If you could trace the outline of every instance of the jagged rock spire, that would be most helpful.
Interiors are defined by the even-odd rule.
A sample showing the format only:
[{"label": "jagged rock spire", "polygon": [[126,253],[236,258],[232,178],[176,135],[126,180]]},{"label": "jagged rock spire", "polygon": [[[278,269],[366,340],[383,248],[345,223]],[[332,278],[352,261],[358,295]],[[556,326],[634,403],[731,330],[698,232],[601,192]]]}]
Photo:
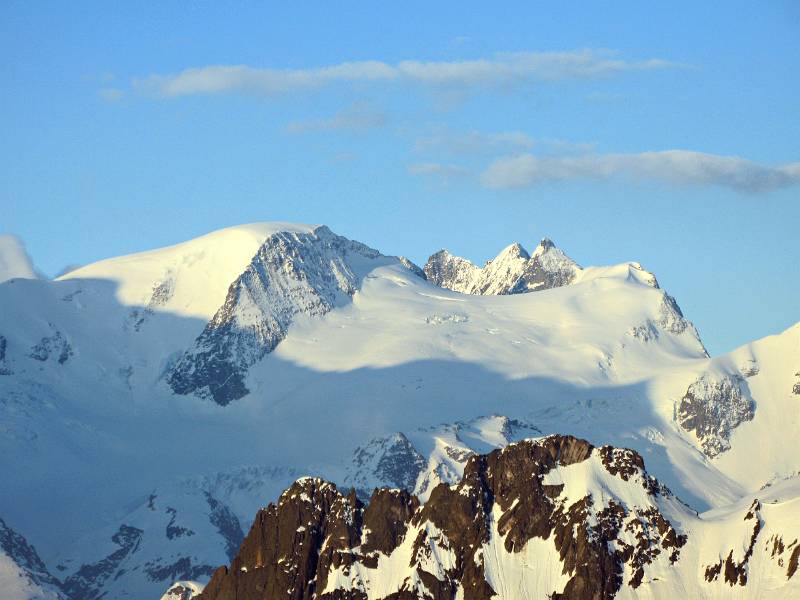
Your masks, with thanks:
[{"label": "jagged rock spire", "polygon": [[572,283],[581,268],[548,238],[544,237],[531,255],[520,243],[511,244],[481,268],[466,259],[453,255],[446,250],[442,250],[432,255],[426,263],[424,271],[429,281],[445,288],[464,293],[483,295],[503,295],[545,290]]}]

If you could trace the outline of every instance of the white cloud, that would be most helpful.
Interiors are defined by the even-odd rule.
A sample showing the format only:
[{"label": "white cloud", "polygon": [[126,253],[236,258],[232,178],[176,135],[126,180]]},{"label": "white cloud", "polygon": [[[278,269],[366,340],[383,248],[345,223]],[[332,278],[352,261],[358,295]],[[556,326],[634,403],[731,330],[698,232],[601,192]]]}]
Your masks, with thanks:
[{"label": "white cloud", "polygon": [[286,130],[290,133],[303,133],[344,131],[357,132],[382,127],[387,123],[388,119],[385,113],[366,104],[357,103],[329,118],[311,120],[295,121],[288,124]]},{"label": "white cloud", "polygon": [[609,50],[587,50],[560,52],[524,52],[497,54],[489,58],[458,61],[429,61],[407,60],[393,64],[374,60],[347,62],[319,68],[297,69],[258,68],[242,65],[214,65],[188,69],[176,74],[154,75],[135,81],[136,86],[165,97],[236,92],[269,95],[316,89],[337,83],[374,82],[407,82],[440,87],[470,88],[510,86],[535,81],[548,81],[602,77],[628,71],[643,71],[675,67],[674,63],[660,59],[633,61],[622,59]]},{"label": "white cloud", "polygon": [[542,157],[526,154],[499,159],[489,166],[480,177],[485,186],[495,188],[525,188],[544,183],[585,179],[590,180],[601,180],[619,176],[640,180],[653,180],[672,184],[700,186],[717,185],[745,192],[760,192],[800,184],[800,162],[776,167],[763,166],[739,157],[723,156],[683,150],[670,150],[632,154],[591,154],[569,157]]}]

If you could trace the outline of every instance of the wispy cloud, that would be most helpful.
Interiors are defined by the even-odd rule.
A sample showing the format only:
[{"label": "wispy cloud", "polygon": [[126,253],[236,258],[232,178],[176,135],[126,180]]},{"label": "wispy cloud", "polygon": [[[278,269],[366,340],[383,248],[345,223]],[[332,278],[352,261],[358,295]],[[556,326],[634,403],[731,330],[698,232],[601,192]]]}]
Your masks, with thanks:
[{"label": "wispy cloud", "polygon": [[504,152],[529,150],[535,145],[535,141],[532,137],[525,133],[517,131],[494,133],[486,133],[475,131],[460,133],[444,131],[419,139],[414,144],[413,149],[418,152],[437,151],[443,151],[453,154],[475,154],[490,151],[497,153]]},{"label": "wispy cloud", "polygon": [[522,131],[494,132],[490,133],[477,131],[458,132],[443,128],[432,134],[418,138],[413,142],[412,151],[419,153],[442,152],[453,155],[467,155],[490,154],[494,155],[518,153],[528,151],[536,147],[539,154],[554,155],[585,153],[593,151],[596,144],[592,142],[579,142],[554,138],[536,138]]},{"label": "wispy cloud", "polygon": [[317,89],[337,83],[371,82],[375,83],[406,82],[429,86],[457,88],[484,88],[510,86],[537,81],[595,78],[633,71],[645,71],[675,67],[675,63],[662,59],[628,60],[621,58],[614,51],[586,49],[560,52],[524,52],[496,54],[488,58],[458,61],[429,61],[409,60],[393,63],[374,60],[347,62],[315,68],[301,69],[260,68],[243,65],[216,65],[191,68],[175,74],[154,74],[136,81],[134,85],[163,97],[175,97],[191,95],[233,93],[248,93],[267,96],[292,92]]},{"label": "wispy cloud", "polygon": [[333,132],[337,131],[359,132],[382,127],[388,122],[388,117],[384,112],[364,103],[356,103],[329,118],[295,121],[288,124],[286,128],[286,132],[293,133]]},{"label": "wispy cloud", "polygon": [[115,102],[120,101],[124,97],[125,93],[123,90],[116,88],[104,88],[99,91],[100,98],[107,102]]},{"label": "wispy cloud", "polygon": [[461,166],[449,164],[435,163],[421,163],[413,164],[408,167],[408,171],[411,175],[433,177],[446,182],[455,179],[462,178],[469,175],[469,170]]},{"label": "wispy cloud", "polygon": [[745,192],[761,192],[800,184],[800,162],[774,167],[764,166],[739,157],[724,156],[683,150],[670,150],[632,154],[591,154],[567,157],[542,157],[526,154],[498,159],[482,173],[481,180],[485,186],[493,188],[528,188],[544,183],[577,180],[602,180],[620,176],[641,180],[651,180],[680,185],[703,186],[722,186]]}]

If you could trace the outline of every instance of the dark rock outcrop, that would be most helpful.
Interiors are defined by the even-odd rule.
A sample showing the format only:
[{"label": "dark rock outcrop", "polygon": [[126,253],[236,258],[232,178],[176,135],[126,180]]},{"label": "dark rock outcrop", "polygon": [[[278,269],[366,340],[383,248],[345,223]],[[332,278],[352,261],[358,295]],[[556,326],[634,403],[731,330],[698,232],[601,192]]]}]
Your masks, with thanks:
[{"label": "dark rock outcrop", "polygon": [[741,377],[732,375],[716,379],[702,377],[690,385],[685,394],[678,403],[676,409],[676,420],[683,429],[696,435],[704,453],[711,459],[730,448],[730,435],[738,425],[753,418],[755,411],[754,404],[742,390],[744,383]]},{"label": "dark rock outcrop", "polygon": [[745,522],[750,520],[754,522],[752,534],[747,548],[741,561],[736,561],[733,556],[733,548],[729,553],[726,558],[713,565],[707,566],[705,570],[705,579],[709,582],[716,581],[721,572],[725,582],[731,586],[738,585],[743,587],[747,585],[748,565],[753,553],[758,537],[763,525],[760,512],[761,506],[759,501],[755,500],[744,518]]},{"label": "dark rock outcrop", "polygon": [[195,597],[196,593],[196,590],[194,586],[184,582],[179,582],[170,587],[161,599],[164,600],[189,600]]},{"label": "dark rock outcrop", "polygon": [[56,359],[59,364],[65,364],[73,354],[73,349],[69,342],[61,332],[54,328],[51,324],[53,331],[51,335],[43,337],[38,343],[31,347],[28,356],[38,361],[44,362],[52,358]]},{"label": "dark rock outcrop", "polygon": [[112,541],[119,547],[115,551],[96,563],[82,565],[80,569],[64,581],[63,588],[69,598],[84,600],[93,600],[103,597],[104,593],[102,589],[104,582],[117,572],[119,566],[125,558],[136,551],[143,533],[141,529],[122,524],[117,532],[112,536]]},{"label": "dark rock outcrop", "polygon": [[7,359],[6,361],[8,344],[7,340],[4,336],[0,335],[0,375],[10,375],[14,372],[8,367]]},{"label": "dark rock outcrop", "polygon": [[[405,569],[394,589],[385,588],[383,597],[398,600],[423,599],[454,599],[459,592],[465,600],[489,600],[495,593],[487,577],[484,547],[500,543],[511,556],[521,552],[533,537],[548,541],[568,580],[562,590],[547,590],[545,594],[557,599],[611,599],[625,582],[634,588],[640,584],[649,565],[662,554],[673,564],[687,540],[657,509],[658,496],[669,493],[645,473],[642,458],[633,451],[594,447],[586,441],[569,436],[552,436],[536,441],[524,441],[469,459],[460,484],[436,486],[425,506],[404,490],[376,489],[365,507],[353,490],[345,497],[333,485],[317,478],[300,479],[282,494],[278,502],[261,510],[230,567],[219,567],[199,598],[206,600],[304,600],[365,599],[374,579],[390,576],[398,580],[396,569]],[[564,497],[564,484],[547,483],[547,477],[553,470],[585,462],[593,457],[607,470],[607,477],[617,477],[642,490],[652,501],[647,507],[629,506],[612,498],[599,503],[590,495],[580,498]],[[410,562],[384,564],[402,547],[401,557],[410,556]],[[626,570],[634,574],[624,582]]]},{"label": "dark rock outcrop", "polygon": [[225,541],[227,555],[232,561],[244,537],[242,529],[238,519],[229,507],[215,499],[212,495],[206,492],[205,497],[210,510],[209,519],[212,525],[214,525],[219,533]]},{"label": "dark rock outcrop", "polygon": [[[33,546],[19,533],[7,525],[4,520],[0,518],[0,557],[4,554],[9,558],[32,583],[46,590],[53,592],[52,598],[59,597],[58,591],[61,586],[61,582],[51,574]],[[2,596],[2,590],[0,590],[0,596]]]},{"label": "dark rock outcrop", "polygon": [[402,489],[413,492],[419,475],[425,468],[427,462],[403,433],[399,432],[387,437],[374,439],[354,451],[351,470],[345,478],[344,483],[355,488],[361,499],[368,499],[374,487],[388,487]]}]

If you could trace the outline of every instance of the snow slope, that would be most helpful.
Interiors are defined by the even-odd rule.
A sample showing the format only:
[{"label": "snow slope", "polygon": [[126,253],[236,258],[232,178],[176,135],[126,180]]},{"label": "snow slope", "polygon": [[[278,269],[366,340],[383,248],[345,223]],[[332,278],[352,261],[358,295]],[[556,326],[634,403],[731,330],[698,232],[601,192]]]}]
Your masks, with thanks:
[{"label": "snow slope", "polygon": [[39,277],[30,258],[25,249],[21,241],[15,236],[8,234],[0,234],[0,283],[14,278],[35,279]]},{"label": "snow slope", "polygon": [[[695,329],[651,274],[636,263],[571,269],[569,282],[530,293],[505,293],[520,280],[509,276],[550,254],[567,266],[547,243],[528,257],[513,246],[494,265],[486,295],[460,293],[435,285],[404,259],[387,256],[317,226],[263,223],[225,229],[180,245],[88,265],[52,281],[16,279],[0,284],[0,467],[10,494],[0,494],[0,515],[37,548],[46,566],[63,581],[84,582],[82,589],[113,592],[114,597],[159,597],[173,581],[207,578],[196,569],[225,562],[227,538],[215,524],[216,514],[231,514],[245,527],[258,507],[271,500],[299,474],[319,475],[368,493],[372,485],[411,485],[425,499],[437,482],[456,482],[468,457],[528,436],[568,432],[596,443],[635,448],[646,458],[649,470],[699,512],[729,506],[761,488],[800,471],[790,440],[798,437],[800,351],[797,326],[721,357],[709,358]],[[168,536],[171,520],[196,535]],[[153,492],[162,497],[152,512],[147,505]],[[113,566],[103,560],[128,548]]]}]

